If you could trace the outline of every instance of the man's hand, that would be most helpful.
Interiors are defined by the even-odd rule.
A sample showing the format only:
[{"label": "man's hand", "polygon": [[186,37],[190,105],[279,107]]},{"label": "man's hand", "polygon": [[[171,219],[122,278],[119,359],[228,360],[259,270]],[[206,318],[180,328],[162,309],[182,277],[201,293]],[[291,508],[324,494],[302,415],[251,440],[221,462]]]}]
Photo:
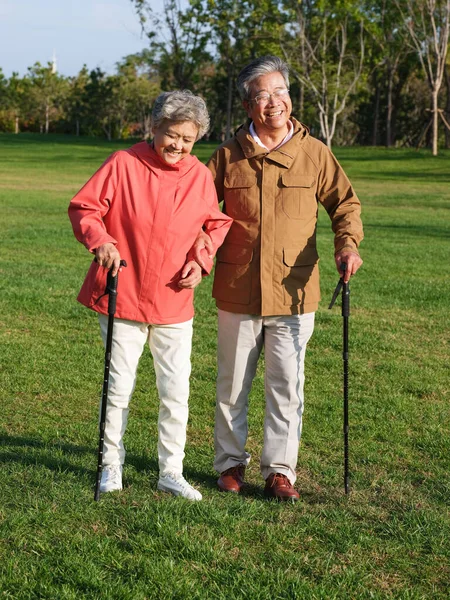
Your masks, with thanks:
[{"label": "man's hand", "polygon": [[181,272],[180,279],[178,283],[178,287],[185,289],[193,289],[201,282],[202,278],[202,272],[201,268],[197,262],[192,260],[185,264]]},{"label": "man's hand", "polygon": [[211,239],[209,235],[203,231],[200,231],[195,242],[191,249],[194,253],[194,257],[196,261],[203,269],[208,270],[203,260],[202,255],[202,251],[206,250],[208,256],[211,260],[213,258],[213,254],[214,248]]},{"label": "man's hand", "polygon": [[97,248],[95,252],[96,258],[97,263],[101,266],[105,267],[109,270],[113,267],[112,274],[113,278],[118,272],[120,267],[120,262],[121,258],[119,253],[117,249],[114,244],[110,243],[105,243]]},{"label": "man's hand", "polygon": [[[359,255],[357,253],[350,251],[342,250],[335,255],[335,260],[337,269],[340,277],[343,277],[344,283],[348,283],[351,276],[355,274],[362,264],[363,262]],[[342,263],[347,263],[347,268],[344,274],[340,267]]]}]

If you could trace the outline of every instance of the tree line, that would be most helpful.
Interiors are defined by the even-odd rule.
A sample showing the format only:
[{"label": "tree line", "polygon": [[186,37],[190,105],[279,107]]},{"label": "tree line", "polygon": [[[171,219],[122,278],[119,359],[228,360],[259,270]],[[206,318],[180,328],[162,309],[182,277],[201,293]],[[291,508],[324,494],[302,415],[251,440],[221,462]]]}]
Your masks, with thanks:
[{"label": "tree line", "polygon": [[78,135],[105,135],[108,139],[134,136],[149,137],[152,103],[161,90],[188,89],[205,97],[211,114],[210,139],[225,140],[245,118],[236,90],[236,77],[242,67],[253,58],[266,54],[277,54],[290,65],[293,114],[329,145],[340,145],[431,146],[436,154],[439,142],[450,148],[450,62],[448,54],[450,15],[450,0],[191,0],[186,4],[176,0],[163,0],[163,11],[155,13],[149,0],[131,0],[148,42],[147,47],[140,53],[124,57],[112,75],[83,66],[76,77],[65,77],[54,71],[51,64],[34,64],[22,78],[15,73],[8,79],[0,72],[0,131],[30,131],[71,133]]}]

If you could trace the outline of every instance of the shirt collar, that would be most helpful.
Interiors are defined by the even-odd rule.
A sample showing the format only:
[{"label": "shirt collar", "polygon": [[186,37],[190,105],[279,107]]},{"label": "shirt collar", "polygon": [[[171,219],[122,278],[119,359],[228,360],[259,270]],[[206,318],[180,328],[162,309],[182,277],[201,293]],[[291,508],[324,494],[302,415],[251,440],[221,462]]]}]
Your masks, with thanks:
[{"label": "shirt collar", "polygon": [[[288,133],[279,145],[272,149],[272,151],[277,149],[291,139],[294,133],[294,128],[292,123],[289,119],[287,122],[288,128]],[[249,131],[255,142],[260,146],[268,151],[270,151],[263,143],[260,139],[256,132],[253,121],[252,121],[249,128]]]}]

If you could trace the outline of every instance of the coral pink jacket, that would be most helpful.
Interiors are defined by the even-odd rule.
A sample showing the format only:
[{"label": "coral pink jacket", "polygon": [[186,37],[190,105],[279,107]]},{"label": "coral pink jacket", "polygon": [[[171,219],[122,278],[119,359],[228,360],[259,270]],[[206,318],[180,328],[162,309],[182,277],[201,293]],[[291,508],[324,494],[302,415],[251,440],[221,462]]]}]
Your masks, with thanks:
[{"label": "coral pink jacket", "polygon": [[[164,324],[183,322],[193,317],[193,290],[179,288],[177,284],[189,251],[202,227],[211,237],[215,251],[221,245],[233,221],[218,209],[217,197],[211,173],[195,156],[189,155],[174,166],[164,162],[147,142],[141,142],[128,149],[114,152],[72,200],[69,207],[69,215],[76,238],[91,252],[101,245],[109,242],[116,245],[122,259],[127,261],[128,266],[122,269],[119,276],[116,317],[145,323]],[[107,270],[93,261],[78,297],[81,303],[98,312],[107,314],[108,296],[101,297],[105,290]]]}]

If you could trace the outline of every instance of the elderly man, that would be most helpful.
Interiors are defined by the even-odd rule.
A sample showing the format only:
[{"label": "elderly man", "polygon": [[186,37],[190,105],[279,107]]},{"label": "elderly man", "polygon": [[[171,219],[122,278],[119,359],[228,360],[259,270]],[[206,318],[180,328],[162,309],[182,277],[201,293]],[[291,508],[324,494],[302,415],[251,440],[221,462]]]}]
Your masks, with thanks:
[{"label": "elderly man", "polygon": [[[319,201],[330,216],[334,233],[335,259],[338,272],[348,281],[362,264],[357,248],[363,236],[359,201],[339,163],[325,145],[309,135],[309,130],[292,116],[287,65],[276,56],[266,56],[249,63],[238,76],[238,89],[249,119],[233,136],[216,150],[207,165],[213,174],[219,201],[224,201],[224,212],[234,219],[224,244],[218,251],[213,291],[218,309],[218,368],[215,437],[215,469],[221,474],[217,484],[221,491],[240,493],[244,484],[245,469],[251,457],[246,450],[248,398],[262,348],[265,352],[265,403],[264,442],[260,465],[267,497],[295,501],[300,497],[294,486],[303,412],[304,358],[307,343],[313,331],[315,314],[320,297],[316,228]],[[347,267],[344,275],[341,266],[344,262]]]}]

